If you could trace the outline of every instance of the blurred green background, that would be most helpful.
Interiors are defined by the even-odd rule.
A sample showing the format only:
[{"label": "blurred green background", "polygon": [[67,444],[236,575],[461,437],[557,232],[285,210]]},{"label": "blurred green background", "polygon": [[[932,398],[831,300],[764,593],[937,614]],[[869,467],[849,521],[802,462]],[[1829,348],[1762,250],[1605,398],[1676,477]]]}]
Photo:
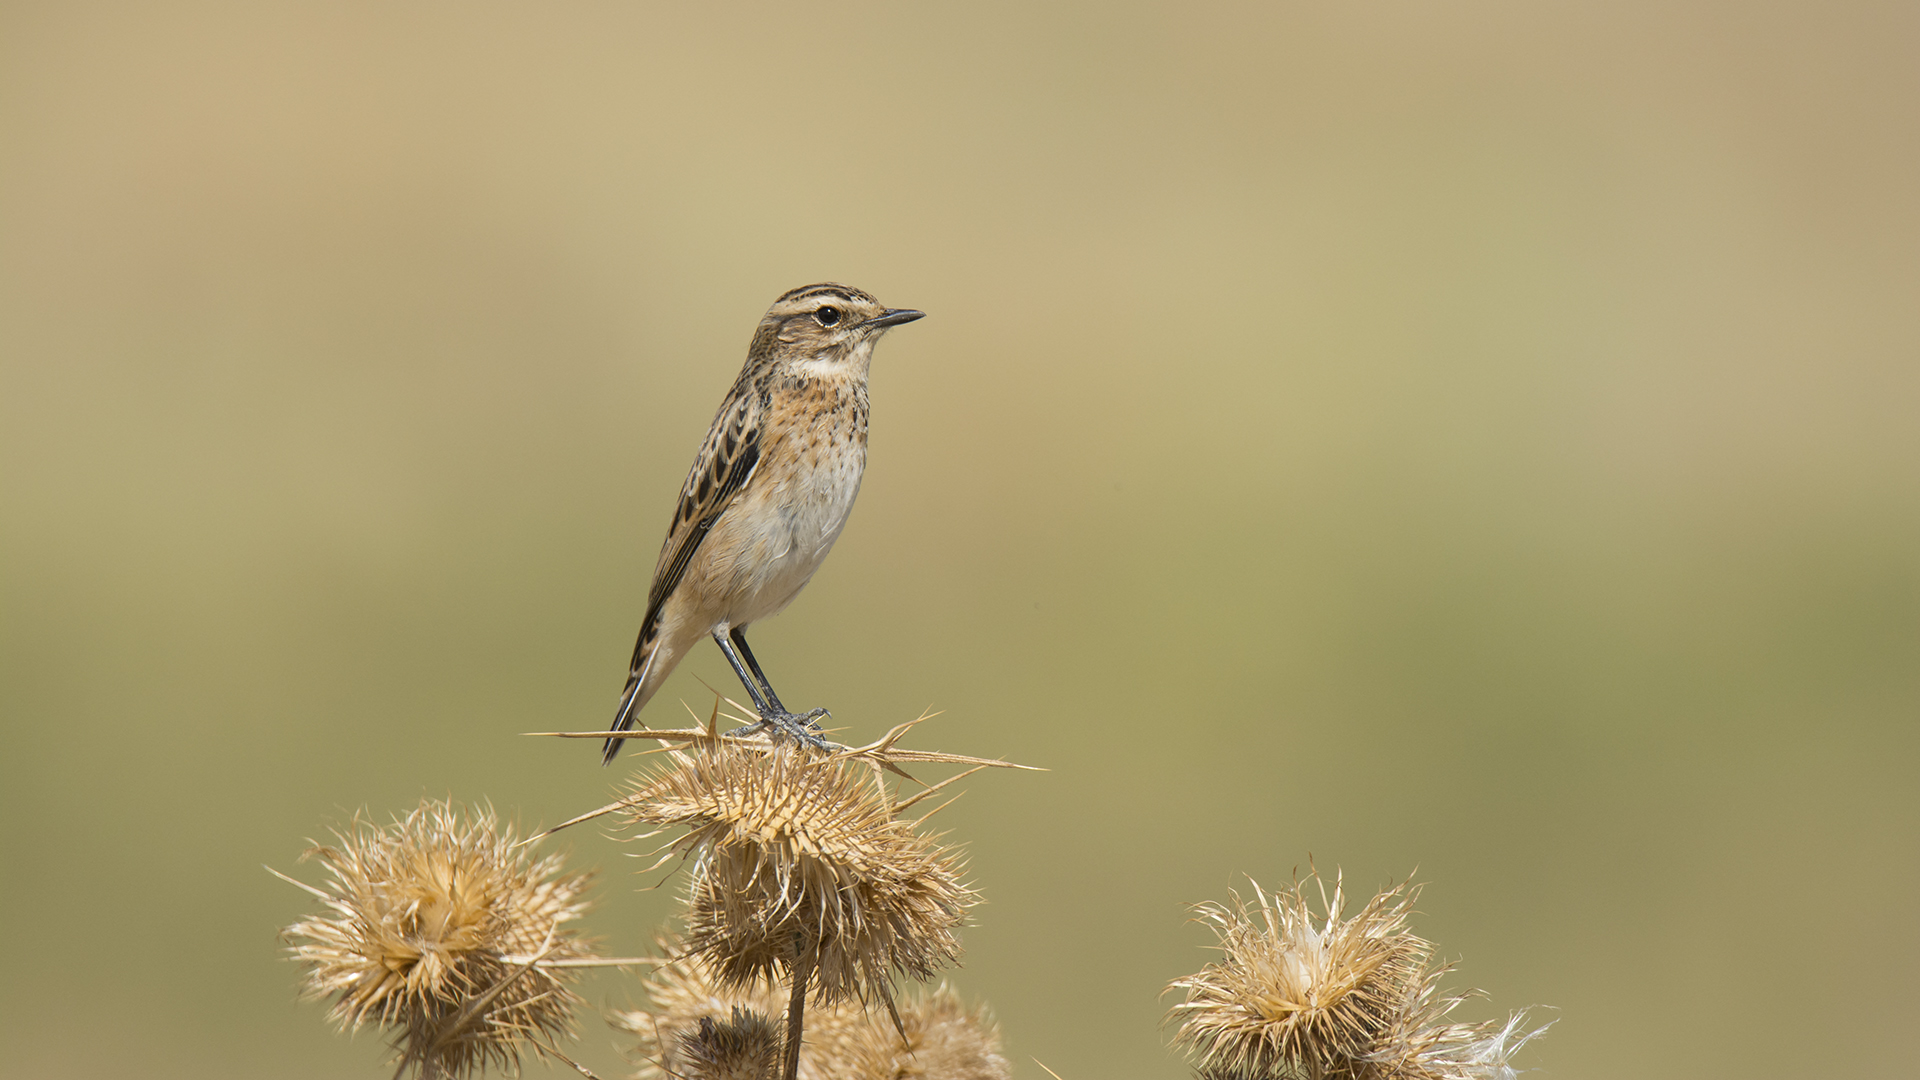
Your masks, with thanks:
[{"label": "blurred green background", "polygon": [[[598,805],[616,779],[591,745],[521,738],[526,730],[603,727],[614,706],[672,497],[764,307],[786,287],[834,278],[931,314],[884,343],[874,366],[871,464],[857,514],[812,588],[754,641],[790,704],[827,704],[852,739],[939,707],[917,744],[1044,765],[1049,773],[980,775],[943,818],[986,894],[957,986],[995,1006],[1020,1075],[1183,1077],[1160,1026],[1162,985],[1211,959],[1183,906],[1317,862],[1362,891],[1414,873],[1428,884],[1416,927],[1490,996],[1471,1015],[1551,1004],[1561,1022],[1520,1060],[1559,1078],[1911,1076],[1920,918],[1920,9],[1910,4],[1484,2],[1443,4],[10,4],[0,9],[0,812],[0,1072],[19,1077],[384,1077],[380,1039],[331,1034],[274,939],[306,899],[269,875],[358,807],[386,818],[429,794],[488,800],[531,827]],[[643,949],[673,899],[590,827],[569,846],[606,875],[596,929],[616,952]],[[716,649],[701,649],[647,714],[658,724],[734,685]],[[616,1036],[588,1017],[582,1059],[620,1074]],[[594,1004],[626,1004],[630,979],[590,981]]]}]

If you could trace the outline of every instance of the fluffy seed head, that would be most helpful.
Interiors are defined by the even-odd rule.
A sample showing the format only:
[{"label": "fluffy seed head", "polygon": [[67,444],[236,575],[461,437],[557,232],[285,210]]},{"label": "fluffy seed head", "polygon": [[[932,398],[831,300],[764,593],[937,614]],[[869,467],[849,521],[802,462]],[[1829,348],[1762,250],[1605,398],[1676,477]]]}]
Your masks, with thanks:
[{"label": "fluffy seed head", "polygon": [[1420,889],[1406,882],[1377,894],[1356,916],[1346,918],[1342,885],[1337,874],[1330,897],[1318,874],[1319,916],[1301,884],[1269,895],[1255,886],[1256,903],[1250,906],[1235,895],[1231,905],[1201,904],[1194,911],[1218,932],[1223,959],[1169,985],[1187,994],[1171,1015],[1182,1018],[1176,1040],[1197,1054],[1202,1080],[1515,1080],[1509,1057],[1546,1028],[1523,1031],[1524,1010],[1502,1025],[1446,1022],[1465,995],[1442,995],[1438,984],[1448,968],[1432,963],[1433,945],[1409,932],[1406,921]]},{"label": "fluffy seed head", "polygon": [[587,958],[589,945],[562,925],[581,916],[590,874],[562,874],[559,856],[534,859],[488,809],[463,813],[447,802],[429,801],[386,828],[358,819],[332,843],[308,851],[331,875],[321,888],[303,885],[325,908],[283,930],[292,958],[306,966],[306,994],[334,999],[328,1016],[344,1029],[374,1022],[389,1031],[402,1064],[428,1076],[463,1076],[491,1064],[516,1068],[523,1045],[568,1033],[577,996],[568,987],[573,975],[552,962]]},{"label": "fluffy seed head", "polygon": [[1552,1026],[1552,1021],[1531,1029],[1525,1027],[1529,1012],[1524,1009],[1511,1015],[1505,1024],[1475,1025],[1455,1053],[1453,1061],[1446,1065],[1451,1071],[1443,1073],[1451,1080],[1516,1080],[1517,1072],[1510,1063],[1510,1058],[1529,1042],[1543,1034]]},{"label": "fluffy seed head", "polygon": [[1330,898],[1321,886],[1322,915],[1318,917],[1300,885],[1269,895],[1255,886],[1256,905],[1249,906],[1236,895],[1231,906],[1209,903],[1196,906],[1196,916],[1218,932],[1223,959],[1169,986],[1186,992],[1186,1000],[1172,1010],[1180,1019],[1177,1041],[1197,1053],[1202,1072],[1208,1075],[1268,1078],[1300,1076],[1361,1077],[1372,1075],[1362,1068],[1403,1018],[1406,1004],[1425,979],[1433,947],[1407,930],[1406,917],[1418,890],[1402,884],[1377,895],[1355,917],[1345,919],[1342,886],[1337,877]]},{"label": "fluffy seed head", "polygon": [[692,856],[686,948],[706,958],[720,979],[735,986],[799,969],[813,970],[815,1000],[821,1004],[873,996],[890,1001],[893,971],[924,980],[957,959],[961,951],[956,932],[977,895],[961,882],[959,859],[903,821],[877,770],[841,755],[824,755],[793,745],[754,747],[715,741],[693,753],[674,753],[672,767],[641,777],[624,807],[634,823],[688,829],[669,849]]},{"label": "fluffy seed head", "polygon": [[1516,1080],[1518,1072],[1510,1063],[1512,1056],[1552,1024],[1526,1030],[1527,1009],[1514,1014],[1503,1024],[1492,1022],[1474,1024],[1446,1023],[1444,1017],[1464,999],[1460,995],[1440,997],[1433,990],[1439,973],[1434,971],[1404,1013],[1402,1021],[1369,1060],[1377,1076],[1391,1080]]}]

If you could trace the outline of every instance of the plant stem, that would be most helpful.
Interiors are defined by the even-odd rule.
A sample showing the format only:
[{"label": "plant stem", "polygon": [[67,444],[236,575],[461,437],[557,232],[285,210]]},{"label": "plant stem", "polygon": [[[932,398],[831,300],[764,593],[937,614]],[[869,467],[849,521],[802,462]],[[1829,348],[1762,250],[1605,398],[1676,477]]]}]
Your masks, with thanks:
[{"label": "plant stem", "polygon": [[792,986],[788,1009],[786,1039],[784,1047],[783,1080],[797,1080],[806,995],[815,960],[810,950],[800,950],[800,954],[794,960],[791,975]]}]

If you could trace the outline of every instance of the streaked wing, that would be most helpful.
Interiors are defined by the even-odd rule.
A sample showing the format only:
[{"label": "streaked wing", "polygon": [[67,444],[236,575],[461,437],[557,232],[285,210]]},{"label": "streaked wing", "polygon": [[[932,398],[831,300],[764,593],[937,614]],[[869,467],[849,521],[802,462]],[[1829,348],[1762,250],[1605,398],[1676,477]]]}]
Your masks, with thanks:
[{"label": "streaked wing", "polygon": [[718,519],[750,479],[759,461],[761,445],[761,409],[757,394],[737,392],[715,420],[685,482],[654,577],[630,673],[630,680],[640,674],[665,603],[680,583],[691,560]]}]

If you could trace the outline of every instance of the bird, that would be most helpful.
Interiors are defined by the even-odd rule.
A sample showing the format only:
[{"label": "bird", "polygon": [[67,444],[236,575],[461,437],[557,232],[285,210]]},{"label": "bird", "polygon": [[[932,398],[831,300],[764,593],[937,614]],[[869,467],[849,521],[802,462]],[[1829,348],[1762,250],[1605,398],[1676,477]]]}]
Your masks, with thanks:
[{"label": "bird", "polygon": [[[797,715],[785,709],[744,636],[748,625],[784,610],[816,572],[845,525],[861,482],[867,450],[869,368],[875,344],[889,329],[924,317],[924,311],[887,307],[861,289],[830,282],[797,287],[780,296],[761,319],[753,335],[744,366],[725,397],[684,482],[656,565],[630,668],[610,734],[633,729],[638,714],[703,635],[712,637],[746,689],[760,719],[746,730],[772,729],[819,747],[825,745],[816,733],[825,708]],[[602,763],[611,764],[624,739],[607,738]]]}]

